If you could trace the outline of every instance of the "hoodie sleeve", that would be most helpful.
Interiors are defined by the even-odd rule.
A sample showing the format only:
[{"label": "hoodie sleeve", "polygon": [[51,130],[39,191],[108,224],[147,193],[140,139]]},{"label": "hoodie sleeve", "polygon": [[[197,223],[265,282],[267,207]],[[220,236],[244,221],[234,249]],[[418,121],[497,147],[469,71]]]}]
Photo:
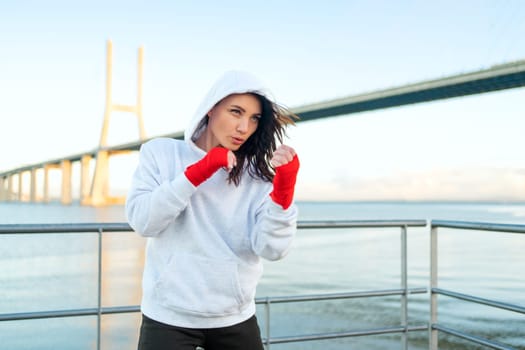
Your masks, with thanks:
[{"label": "hoodie sleeve", "polygon": [[163,172],[164,168],[175,165],[169,163],[168,157],[163,155],[167,152],[159,147],[163,145],[148,142],[141,147],[138,166],[133,176],[132,183],[126,201],[126,216],[131,227],[142,236],[155,236],[162,232],[186,207],[196,188],[189,181],[182,172],[171,179]]},{"label": "hoodie sleeve", "polygon": [[290,249],[294,237],[297,230],[297,224],[298,210],[294,203],[286,211],[279,205],[275,203],[268,197],[264,203],[256,216],[256,222],[254,232],[252,236],[252,248],[257,255],[269,260],[278,260],[286,256]]}]

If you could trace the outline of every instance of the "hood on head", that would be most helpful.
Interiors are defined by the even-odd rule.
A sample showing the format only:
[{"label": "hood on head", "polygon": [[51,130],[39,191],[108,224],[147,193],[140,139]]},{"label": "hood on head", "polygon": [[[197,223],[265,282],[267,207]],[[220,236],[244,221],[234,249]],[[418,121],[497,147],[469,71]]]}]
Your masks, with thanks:
[{"label": "hood on head", "polygon": [[197,130],[202,119],[206,117],[207,113],[220,101],[231,94],[246,93],[253,92],[262,95],[271,100],[270,92],[260,80],[251,74],[243,71],[228,71],[221,76],[214,84],[208,92],[199,106],[185,131],[184,136],[185,141],[191,144],[198,138],[204,129],[204,126]]}]

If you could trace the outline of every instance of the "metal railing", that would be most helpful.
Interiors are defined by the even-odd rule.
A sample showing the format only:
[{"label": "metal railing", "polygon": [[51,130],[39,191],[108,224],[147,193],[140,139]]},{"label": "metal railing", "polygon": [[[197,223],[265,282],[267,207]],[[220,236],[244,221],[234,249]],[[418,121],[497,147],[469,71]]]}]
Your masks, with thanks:
[{"label": "metal railing", "polygon": [[503,232],[525,234],[525,225],[498,224],[490,223],[435,220],[431,220],[431,227],[430,282],[430,289],[431,293],[430,302],[429,345],[429,350],[438,350],[438,331],[481,345],[494,349],[507,350],[514,350],[514,348],[504,344],[477,336],[439,324],[437,320],[438,305],[437,296],[442,295],[504,310],[525,314],[525,307],[517,305],[460,293],[444,289],[438,288],[438,228],[446,228],[468,230]]},{"label": "metal railing", "polygon": [[[402,348],[407,350],[407,333],[411,331],[419,331],[428,330],[428,325],[408,326],[408,295],[413,294],[427,293],[427,288],[407,288],[407,228],[415,226],[426,226],[426,220],[391,220],[389,221],[310,221],[298,223],[298,229],[376,228],[397,227],[401,228],[401,289],[395,289],[332,294],[256,298],[256,304],[264,304],[265,308],[266,336],[262,339],[267,349],[273,344],[369,335],[396,333],[402,333]],[[401,316],[400,325],[395,327],[384,327],[364,330],[329,333],[298,335],[294,335],[282,337],[272,337],[270,330],[270,304],[371,297],[388,296],[401,295]],[[56,318],[86,316],[97,316],[97,350],[101,345],[101,319],[102,315],[140,312],[140,307],[136,305],[113,307],[102,307],[102,235],[106,232],[128,232],[132,231],[128,223],[83,223],[81,224],[40,224],[0,225],[0,235],[41,234],[96,233],[98,244],[97,306],[93,308],[74,309],[0,314],[0,321],[14,321],[49,318]]]},{"label": "metal railing", "polygon": [[[298,224],[299,229],[376,228],[397,227],[401,229],[400,245],[401,255],[401,289],[392,289],[344,293],[275,297],[256,298],[256,304],[264,305],[266,326],[263,341],[268,350],[272,344],[383,334],[401,333],[401,349],[407,349],[407,333],[413,331],[421,331],[425,330],[429,332],[429,350],[438,350],[438,331],[495,349],[511,350],[512,347],[453,329],[438,323],[437,318],[438,305],[437,294],[524,314],[525,308],[521,306],[459,293],[438,288],[438,227],[445,228],[507,232],[525,234],[525,225],[512,225],[450,221],[430,221],[430,324],[408,326],[408,295],[413,294],[427,293],[427,288],[407,288],[407,227],[427,226],[425,220],[380,220],[378,221],[303,221]],[[401,314],[400,325],[361,330],[350,330],[338,332],[271,337],[271,304],[385,296],[401,295]],[[96,233],[98,242],[98,269],[97,306],[93,308],[42,311],[36,312],[8,313],[0,314],[0,321],[14,321],[49,318],[56,318],[80,316],[97,316],[97,350],[101,347],[101,315],[140,312],[140,307],[136,305],[113,307],[102,307],[102,235],[106,232],[132,232],[127,223],[86,223],[84,224],[44,224],[0,225],[0,235],[41,234]]]}]

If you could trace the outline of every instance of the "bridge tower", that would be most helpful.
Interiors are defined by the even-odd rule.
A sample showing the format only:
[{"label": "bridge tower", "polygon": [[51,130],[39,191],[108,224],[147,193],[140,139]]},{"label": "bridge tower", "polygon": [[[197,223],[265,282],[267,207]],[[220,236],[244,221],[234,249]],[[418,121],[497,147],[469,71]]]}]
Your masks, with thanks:
[{"label": "bridge tower", "polygon": [[140,140],[144,141],[146,137],[143,119],[142,106],[143,53],[143,46],[139,47],[138,52],[137,100],[135,105],[123,105],[114,103],[112,97],[113,56],[112,42],[108,39],[107,46],[106,73],[106,97],[104,117],[99,145],[96,154],[94,174],[90,189],[89,186],[87,165],[91,159],[82,158],[81,200],[82,204],[97,206],[111,204],[123,204],[125,197],[112,197],[109,193],[109,157],[114,154],[129,153],[129,150],[108,150],[108,134],[110,121],[112,112],[125,112],[133,114],[137,118],[139,135]]}]

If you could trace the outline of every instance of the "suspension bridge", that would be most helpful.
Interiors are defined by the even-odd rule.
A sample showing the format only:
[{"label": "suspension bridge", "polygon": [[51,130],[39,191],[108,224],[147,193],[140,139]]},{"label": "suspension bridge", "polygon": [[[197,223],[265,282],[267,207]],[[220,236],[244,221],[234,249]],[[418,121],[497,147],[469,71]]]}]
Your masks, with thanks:
[{"label": "suspension bridge", "polygon": [[[97,147],[82,153],[65,156],[0,172],[0,202],[47,202],[51,201],[49,181],[49,172],[53,169],[59,170],[61,176],[60,197],[61,204],[71,204],[73,200],[72,185],[73,181],[72,167],[75,162],[80,164],[80,204],[96,206],[124,203],[125,197],[110,195],[109,181],[110,175],[109,161],[112,156],[137,152],[142,144],[152,138],[146,137],[142,111],[143,47],[138,48],[137,91],[137,99],[134,105],[125,105],[114,103],[112,96],[113,47],[112,42],[108,40],[106,54],[106,96],[104,117],[100,140]],[[330,117],[341,116],[367,111],[465,96],[521,87],[525,86],[525,60],[519,60],[475,71],[356,95],[299,106],[290,110],[299,116],[301,122]],[[139,139],[133,142],[111,146],[107,142],[111,116],[113,112],[126,112],[135,115],[139,132]],[[158,136],[182,139],[184,132],[179,131]],[[42,183],[42,196],[38,196],[38,183]],[[43,177],[41,182],[37,181],[39,176]],[[28,175],[30,181],[23,181]]]}]

